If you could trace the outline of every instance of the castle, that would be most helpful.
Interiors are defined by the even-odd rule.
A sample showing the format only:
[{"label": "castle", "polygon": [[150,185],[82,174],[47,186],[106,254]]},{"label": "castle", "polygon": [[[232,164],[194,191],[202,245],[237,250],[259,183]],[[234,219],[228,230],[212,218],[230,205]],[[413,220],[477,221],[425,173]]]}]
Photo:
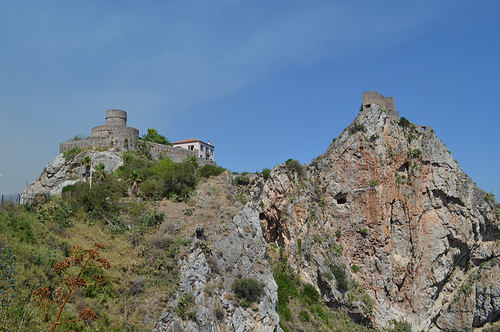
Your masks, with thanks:
[{"label": "castle", "polygon": [[[362,111],[372,108],[372,105],[377,105],[381,109],[387,112],[388,114],[393,120],[398,121],[400,120],[399,113],[395,107],[394,97],[385,97],[377,92],[375,91],[371,91],[362,93]],[[431,126],[421,126],[413,124],[418,130],[423,131],[435,133]]]},{"label": "castle", "polygon": [[362,94],[362,106],[363,110],[371,108],[372,104],[376,104],[382,109],[388,112],[389,116],[395,120],[399,122],[399,113],[395,107],[394,97],[385,97],[375,91],[370,91]]},{"label": "castle", "polygon": [[[63,153],[74,148],[97,148],[112,149],[116,151],[132,151],[137,150],[141,142],[146,142],[139,138],[139,129],[126,126],[127,120],[127,112],[117,109],[111,109],[106,111],[106,123],[92,128],[92,137],[81,138],[61,143],[59,147],[59,153]],[[147,142],[151,156],[156,159],[162,156],[167,156],[178,162],[193,156],[196,157],[198,162],[202,164],[214,163],[214,146],[205,142],[191,138],[190,139],[172,143],[173,146],[165,145],[151,142]]]}]

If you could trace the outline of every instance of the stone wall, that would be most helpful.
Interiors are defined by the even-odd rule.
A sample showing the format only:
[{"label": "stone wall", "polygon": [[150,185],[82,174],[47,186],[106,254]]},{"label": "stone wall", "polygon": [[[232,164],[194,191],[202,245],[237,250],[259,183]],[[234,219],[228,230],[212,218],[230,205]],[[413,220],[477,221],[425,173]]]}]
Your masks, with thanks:
[{"label": "stone wall", "polygon": [[187,158],[193,157],[194,156],[199,165],[203,166],[209,164],[214,164],[214,161],[206,160],[202,158],[198,158],[197,151],[193,151],[177,147],[174,147],[157,143],[147,142],[149,144],[151,156],[156,159],[158,159],[162,156],[166,156],[170,157],[174,162],[180,162]]},{"label": "stone wall", "polygon": [[92,130],[92,137],[101,137],[105,139],[105,146],[101,146],[106,148],[115,147],[119,149],[128,150],[135,150],[137,146],[137,141],[139,137],[139,130],[135,128],[124,126],[114,125],[110,125],[106,124],[95,127]]},{"label": "stone wall", "polygon": [[94,147],[98,147],[104,145],[105,145],[105,139],[101,137],[89,137],[87,138],[83,138],[66,142],[60,143],[59,149],[59,153],[63,153],[73,148],[77,147],[81,149],[89,148]]},{"label": "stone wall", "polygon": [[394,97],[385,97],[382,95],[375,91],[370,91],[362,94],[362,100],[363,110],[371,108],[372,104],[375,104],[387,111],[390,117],[396,120],[399,120],[399,113],[395,107]]}]

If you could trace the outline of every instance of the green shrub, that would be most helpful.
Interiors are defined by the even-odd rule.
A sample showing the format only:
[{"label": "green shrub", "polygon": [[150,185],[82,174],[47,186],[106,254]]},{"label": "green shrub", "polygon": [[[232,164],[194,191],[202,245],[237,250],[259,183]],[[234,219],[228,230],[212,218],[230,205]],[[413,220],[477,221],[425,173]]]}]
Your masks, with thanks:
[{"label": "green shrub", "polygon": [[287,166],[288,171],[292,173],[294,172],[298,174],[300,176],[302,173],[303,167],[301,163],[297,160],[292,159],[288,159],[285,163],[286,168]]},{"label": "green shrub", "polygon": [[146,141],[160,144],[173,146],[172,145],[168,139],[164,136],[160,134],[153,128],[148,128],[148,132],[141,137],[144,141]]},{"label": "green shrub", "polygon": [[378,180],[373,180],[371,181],[370,181],[369,185],[372,189],[373,188],[379,185],[379,184]]},{"label": "green shrub", "polygon": [[217,176],[223,173],[225,170],[224,168],[215,166],[215,165],[208,164],[202,167],[201,167],[196,170],[196,174],[197,178],[208,178],[211,176]]},{"label": "green shrub", "polygon": [[360,230],[360,233],[364,236],[366,236],[368,234],[368,230],[365,228],[364,228]]},{"label": "green shrub", "polygon": [[182,319],[184,320],[188,319],[192,319],[196,317],[196,313],[194,312],[188,311],[194,303],[194,298],[190,293],[186,293],[186,294],[179,298],[178,303],[176,310],[177,315]]},{"label": "green shrub", "polygon": [[250,182],[249,177],[246,175],[237,175],[233,180],[234,183],[238,185],[248,185]]},{"label": "green shrub", "polygon": [[358,132],[366,132],[366,127],[362,124],[355,124],[349,128],[349,133],[354,134]]},{"label": "green shrub", "polygon": [[310,318],[309,313],[305,310],[301,310],[299,314],[299,318],[304,322],[310,322]]},{"label": "green shrub", "polygon": [[291,275],[287,273],[280,267],[276,267],[273,272],[274,278],[278,286],[278,311],[279,315],[287,320],[291,320],[291,313],[288,305],[290,298],[296,298],[298,295],[298,283],[296,279]]},{"label": "green shrub", "polygon": [[75,186],[74,184],[72,185],[68,185],[64,187],[63,186],[62,193],[61,195],[64,197],[67,193],[70,193],[74,191],[75,190]]},{"label": "green shrub", "polygon": [[300,293],[300,294],[302,298],[307,304],[312,305],[320,302],[319,301],[320,295],[314,286],[306,283],[303,287]]},{"label": "green shrub", "polygon": [[175,163],[171,158],[167,157],[160,159],[159,161],[155,163],[151,170],[151,173],[154,174],[170,172],[172,172],[174,167]]},{"label": "green shrub", "polygon": [[235,279],[232,285],[232,290],[235,294],[239,302],[242,307],[248,307],[254,302],[258,301],[262,294],[265,284],[255,279],[251,278],[244,278],[240,279]]},{"label": "green shrub", "polygon": [[351,267],[352,271],[355,273],[359,272],[360,268],[356,265],[354,263]]},{"label": "green shrub", "polygon": [[412,327],[410,323],[402,321],[391,320],[389,323],[391,326],[392,324],[392,328],[388,329],[387,332],[410,332],[412,331]]},{"label": "green shrub", "polygon": [[184,161],[180,163],[175,163],[171,172],[165,172],[160,174],[160,178],[163,183],[163,196],[166,197],[170,196],[171,194],[182,195],[183,189],[188,187],[192,189],[196,184],[195,171],[195,167],[188,161]]},{"label": "green shrub", "polygon": [[401,117],[398,124],[403,128],[406,128],[410,126],[411,122],[404,117]]},{"label": "green shrub", "polygon": [[410,149],[408,152],[408,156],[412,158],[419,158],[421,155],[421,150],[417,148],[413,149]]},{"label": "green shrub", "polygon": [[77,147],[74,147],[64,152],[63,155],[65,159],[65,161],[68,161],[72,159],[76,156],[82,151],[81,148]]},{"label": "green shrub", "polygon": [[271,169],[267,168],[265,168],[262,170],[262,174],[265,181],[266,180],[270,177]]},{"label": "green shrub", "polygon": [[339,265],[335,265],[333,264],[330,266],[333,274],[336,280],[338,290],[343,293],[347,291],[348,289],[348,281],[346,277],[345,267]]}]

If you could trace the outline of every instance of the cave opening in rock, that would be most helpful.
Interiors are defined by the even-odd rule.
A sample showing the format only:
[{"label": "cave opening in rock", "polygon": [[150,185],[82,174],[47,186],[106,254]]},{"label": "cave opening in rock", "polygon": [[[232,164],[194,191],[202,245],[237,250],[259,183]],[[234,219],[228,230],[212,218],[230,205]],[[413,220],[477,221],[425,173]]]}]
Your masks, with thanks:
[{"label": "cave opening in rock", "polygon": [[341,193],[338,194],[334,197],[338,205],[339,204],[343,204],[347,203],[347,194]]}]

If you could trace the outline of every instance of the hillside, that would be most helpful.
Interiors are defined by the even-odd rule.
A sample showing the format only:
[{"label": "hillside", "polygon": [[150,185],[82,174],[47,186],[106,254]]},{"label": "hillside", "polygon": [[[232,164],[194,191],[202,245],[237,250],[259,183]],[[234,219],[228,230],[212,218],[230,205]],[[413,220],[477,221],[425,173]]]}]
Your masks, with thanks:
[{"label": "hillside", "polygon": [[[98,331],[385,331],[470,331],[474,326],[494,330],[500,308],[499,223],[500,207],[493,196],[484,192],[465,174],[433,131],[392,116],[376,105],[362,110],[352,124],[335,139],[326,152],[308,166],[291,159],[275,168],[269,173],[235,175],[209,165],[200,168],[191,159],[178,164],[168,159],[154,160],[139,154],[87,151],[59,157],[45,168],[38,182],[51,183],[43,189],[61,191],[63,195],[34,205],[11,207],[0,213],[0,221],[2,326],[7,331],[44,331],[48,325],[42,309],[35,306],[31,294],[37,287],[45,286],[54,291],[61,282],[52,266],[71,253],[70,246],[78,245],[88,249],[96,242],[104,244],[101,254],[112,266],[104,272],[107,285],[85,287],[68,302],[65,313],[68,320],[74,319],[82,309],[91,308],[99,318],[88,323]],[[87,155],[103,164],[101,172],[94,172],[94,185],[90,189],[83,160]],[[77,331],[84,329],[79,321],[63,327]]]}]

